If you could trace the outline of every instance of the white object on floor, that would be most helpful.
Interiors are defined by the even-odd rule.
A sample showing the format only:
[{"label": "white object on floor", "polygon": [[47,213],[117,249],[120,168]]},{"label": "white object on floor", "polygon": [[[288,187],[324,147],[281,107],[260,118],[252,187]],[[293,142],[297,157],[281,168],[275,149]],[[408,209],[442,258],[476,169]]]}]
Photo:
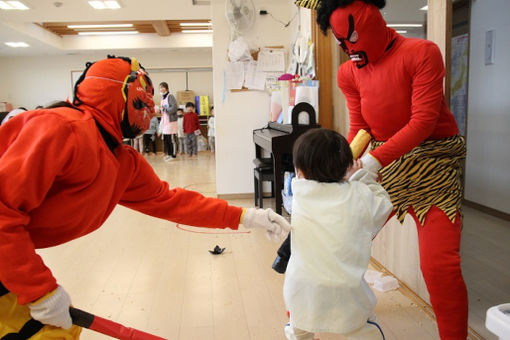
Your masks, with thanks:
[{"label": "white object on floor", "polygon": [[386,276],[375,280],[374,283],[373,287],[378,290],[382,292],[386,292],[391,290],[398,289],[399,287],[398,281],[394,278],[390,276]]},{"label": "white object on floor", "polygon": [[500,340],[510,340],[510,303],[507,303],[492,307],[487,310],[486,317],[486,322],[485,324],[487,329],[499,337]]},{"label": "white object on floor", "polygon": [[382,277],[382,273],[380,272],[368,269],[365,273],[364,276],[365,281],[370,284],[374,284],[374,282]]}]

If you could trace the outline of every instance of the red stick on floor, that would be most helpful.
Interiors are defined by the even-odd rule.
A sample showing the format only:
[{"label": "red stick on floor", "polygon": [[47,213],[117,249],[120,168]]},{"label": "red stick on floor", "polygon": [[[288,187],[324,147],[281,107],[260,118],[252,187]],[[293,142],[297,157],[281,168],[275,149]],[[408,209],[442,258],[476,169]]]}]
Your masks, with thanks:
[{"label": "red stick on floor", "polygon": [[126,340],[165,340],[164,338],[153,335],[139,330],[124,326],[116,322],[99,317],[76,308],[70,306],[70,313],[72,318],[73,324],[119,339]]}]

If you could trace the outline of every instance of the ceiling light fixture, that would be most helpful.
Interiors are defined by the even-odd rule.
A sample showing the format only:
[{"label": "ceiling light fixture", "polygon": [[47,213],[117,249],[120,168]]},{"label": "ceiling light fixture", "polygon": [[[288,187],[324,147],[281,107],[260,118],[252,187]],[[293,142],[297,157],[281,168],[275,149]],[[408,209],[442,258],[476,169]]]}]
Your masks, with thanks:
[{"label": "ceiling light fixture", "polygon": [[405,34],[409,31],[405,30],[396,30],[397,33],[401,34]]},{"label": "ceiling light fixture", "polygon": [[27,43],[23,42],[5,42],[5,45],[15,48],[25,48],[30,46]]},{"label": "ceiling light fixture", "polygon": [[87,2],[95,9],[117,9],[121,8],[120,4],[115,0],[96,0]]},{"label": "ceiling light fixture", "polygon": [[30,8],[26,6],[26,5],[19,1],[0,1],[0,9],[9,10],[27,10]]},{"label": "ceiling light fixture", "polygon": [[213,33],[213,30],[182,30],[181,33]]},{"label": "ceiling light fixture", "polygon": [[69,25],[66,27],[73,29],[85,29],[104,28],[128,28],[133,27],[133,24],[99,24],[97,25]]},{"label": "ceiling light fixture", "polygon": [[212,26],[212,24],[211,22],[203,23],[196,23],[190,22],[192,23],[187,22],[189,23],[180,23],[180,26],[183,27],[201,27],[205,26],[207,27]]},{"label": "ceiling light fixture", "polygon": [[78,32],[78,35],[88,35],[92,36],[109,35],[128,35],[139,34],[139,32],[137,31],[108,31],[110,32],[102,31],[94,31],[92,32]]},{"label": "ceiling light fixture", "polygon": [[121,8],[120,4],[115,0],[107,0],[104,2],[107,8],[112,9],[117,9]]},{"label": "ceiling light fixture", "polygon": [[420,10],[425,11],[429,10],[428,9],[428,5],[426,5],[421,8],[420,9]]},{"label": "ceiling light fixture", "polygon": [[404,28],[409,27],[423,27],[423,24],[387,24],[387,27]]}]

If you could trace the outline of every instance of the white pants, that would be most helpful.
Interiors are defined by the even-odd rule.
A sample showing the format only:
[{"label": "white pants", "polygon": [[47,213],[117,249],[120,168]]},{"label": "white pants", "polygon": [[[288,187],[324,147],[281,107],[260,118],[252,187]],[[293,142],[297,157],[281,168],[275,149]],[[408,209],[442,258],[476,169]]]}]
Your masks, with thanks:
[{"label": "white pants", "polygon": [[[364,326],[352,332],[346,334],[342,334],[342,336],[349,340],[383,340],[384,336],[381,330],[376,322],[369,320]],[[285,327],[285,335],[288,340],[314,340],[314,333],[309,332],[296,328],[291,327],[289,323]]]},{"label": "white pants", "polygon": [[141,136],[137,136],[133,141],[133,146],[138,152],[143,153],[144,151],[143,135],[139,135]]}]

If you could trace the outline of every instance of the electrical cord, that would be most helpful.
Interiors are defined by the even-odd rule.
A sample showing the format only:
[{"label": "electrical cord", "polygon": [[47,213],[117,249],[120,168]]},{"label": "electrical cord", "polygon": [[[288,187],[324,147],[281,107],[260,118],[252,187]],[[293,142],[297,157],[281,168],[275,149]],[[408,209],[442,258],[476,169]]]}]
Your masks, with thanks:
[{"label": "electrical cord", "polygon": [[265,10],[261,10],[259,13],[262,15],[264,15],[269,14],[273,20],[274,20],[282,24],[284,28],[285,27],[288,27],[294,20],[299,13],[299,11],[296,11],[295,15],[286,23],[278,19],[272,15],[272,14]]}]

